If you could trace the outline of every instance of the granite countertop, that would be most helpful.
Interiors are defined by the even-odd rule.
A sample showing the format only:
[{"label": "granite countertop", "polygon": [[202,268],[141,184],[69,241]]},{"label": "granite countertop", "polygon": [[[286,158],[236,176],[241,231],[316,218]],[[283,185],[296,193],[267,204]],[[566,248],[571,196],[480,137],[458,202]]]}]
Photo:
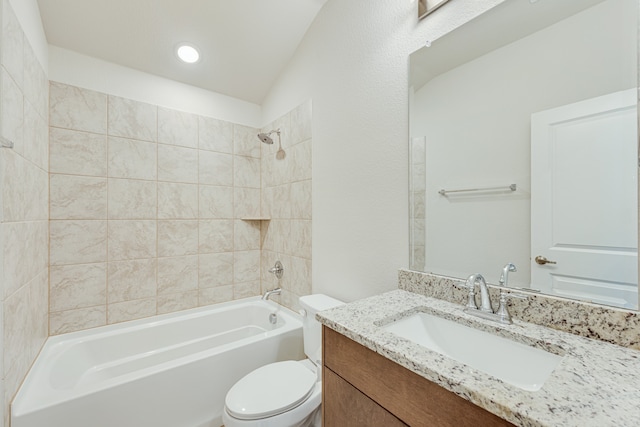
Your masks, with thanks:
[{"label": "granite countertop", "polygon": [[[465,314],[461,305],[401,290],[395,290],[319,313],[317,317],[323,324],[452,392],[493,413],[519,426],[613,426],[620,427],[640,425],[640,351],[634,350],[524,322],[514,319],[514,325],[504,325]],[[526,391],[498,379],[384,330],[380,326],[417,312],[427,312],[521,342],[558,353],[563,353],[563,359],[539,391]]]}]

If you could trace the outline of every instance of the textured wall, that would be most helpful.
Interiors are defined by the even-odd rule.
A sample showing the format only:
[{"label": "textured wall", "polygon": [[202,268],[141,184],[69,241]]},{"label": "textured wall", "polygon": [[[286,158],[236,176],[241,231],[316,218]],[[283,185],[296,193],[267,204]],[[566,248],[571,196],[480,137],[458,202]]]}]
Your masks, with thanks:
[{"label": "textured wall", "polygon": [[46,74],[9,2],[5,0],[2,4],[1,62],[0,73],[0,120],[2,136],[14,142],[14,149],[0,148],[0,186],[1,190],[0,229],[1,272],[0,289],[0,320],[2,335],[0,342],[2,353],[0,390],[3,389],[0,425],[8,425],[9,404],[48,335],[48,261],[47,257],[48,223],[48,148],[47,140],[48,103],[48,84]]},{"label": "textured wall", "polygon": [[397,268],[409,266],[408,251],[408,55],[424,45],[425,40],[434,40],[501,1],[497,0],[453,0],[418,23],[416,1],[379,0],[375,2],[360,0],[347,1],[329,0],[320,12],[289,65],[284,71],[263,104],[263,115],[268,122],[308,98],[313,99],[313,291],[326,293],[349,301],[395,288],[397,284]]}]

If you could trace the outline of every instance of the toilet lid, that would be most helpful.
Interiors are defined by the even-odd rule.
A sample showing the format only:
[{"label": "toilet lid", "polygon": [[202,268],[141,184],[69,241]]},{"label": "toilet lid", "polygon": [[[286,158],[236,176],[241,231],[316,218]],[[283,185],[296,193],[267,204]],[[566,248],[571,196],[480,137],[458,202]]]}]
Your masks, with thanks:
[{"label": "toilet lid", "polygon": [[270,417],[287,411],[299,405],[307,399],[312,393],[317,379],[316,374],[297,361],[284,361],[263,366],[251,372],[236,383],[228,392],[225,399],[226,408],[230,415],[239,419],[250,420]]}]

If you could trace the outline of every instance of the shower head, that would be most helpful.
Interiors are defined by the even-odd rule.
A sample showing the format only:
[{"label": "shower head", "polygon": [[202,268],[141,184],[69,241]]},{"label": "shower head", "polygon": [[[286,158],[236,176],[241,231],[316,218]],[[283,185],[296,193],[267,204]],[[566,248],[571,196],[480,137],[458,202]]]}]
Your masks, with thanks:
[{"label": "shower head", "polygon": [[263,143],[268,144],[272,144],[274,143],[273,139],[268,135],[270,134],[263,133],[259,133],[257,136]]},{"label": "shower head", "polygon": [[271,134],[276,133],[280,136],[280,129],[276,129],[266,133],[260,133],[257,135],[260,140],[264,143],[270,145],[274,143],[273,139],[270,136]]}]

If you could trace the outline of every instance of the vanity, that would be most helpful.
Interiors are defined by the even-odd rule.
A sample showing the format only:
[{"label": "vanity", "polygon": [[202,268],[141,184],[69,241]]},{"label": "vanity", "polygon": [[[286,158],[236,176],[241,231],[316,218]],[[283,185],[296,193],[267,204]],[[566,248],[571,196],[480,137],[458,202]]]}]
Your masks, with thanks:
[{"label": "vanity", "polygon": [[[636,426],[640,419],[640,355],[639,351],[525,322],[515,319],[512,325],[504,325],[464,314],[462,305],[400,289],[358,301],[318,314],[318,318],[323,324],[323,404],[324,426],[484,426]],[[527,390],[467,365],[390,331],[388,326],[418,313],[426,313],[559,356],[560,361],[544,381]],[[475,346],[482,347],[482,340]]]},{"label": "vanity", "polygon": [[[425,378],[378,354],[364,346],[325,326],[323,330],[323,344],[326,349],[323,358],[323,415],[324,425],[328,427],[345,425],[354,426],[405,426],[430,425],[447,427],[482,426],[493,427],[514,425],[460,397]],[[354,364],[354,359],[360,363]]]}]

